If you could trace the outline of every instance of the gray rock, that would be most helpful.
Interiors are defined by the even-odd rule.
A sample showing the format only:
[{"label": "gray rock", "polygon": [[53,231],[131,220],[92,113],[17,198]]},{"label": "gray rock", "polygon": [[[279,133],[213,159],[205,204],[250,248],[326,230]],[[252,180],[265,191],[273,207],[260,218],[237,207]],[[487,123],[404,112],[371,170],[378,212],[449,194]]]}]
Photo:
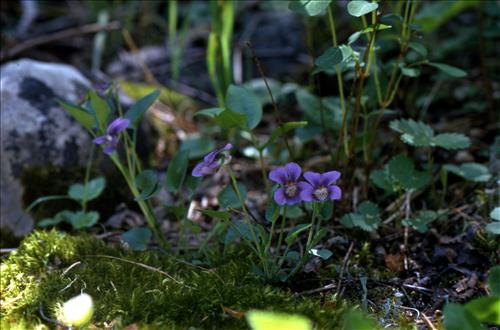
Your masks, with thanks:
[{"label": "gray rock", "polygon": [[22,236],[32,229],[34,220],[28,215],[23,213],[22,196],[25,189],[30,189],[21,185],[19,178],[24,169],[33,166],[53,165],[58,166],[67,166],[84,165],[90,151],[91,139],[87,132],[58,105],[57,98],[72,102],[76,102],[83,97],[91,83],[76,69],[68,65],[40,62],[28,59],[22,59],[0,66],[1,76],[0,82],[1,102],[0,110],[1,122],[1,146],[0,150],[1,164],[0,211],[2,230],[7,228],[17,236]]}]

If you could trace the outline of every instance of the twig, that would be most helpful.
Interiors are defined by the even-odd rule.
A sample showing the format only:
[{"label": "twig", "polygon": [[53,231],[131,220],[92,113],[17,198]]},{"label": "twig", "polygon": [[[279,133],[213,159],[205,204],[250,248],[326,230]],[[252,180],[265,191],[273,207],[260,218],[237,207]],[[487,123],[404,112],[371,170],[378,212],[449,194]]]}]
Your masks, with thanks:
[{"label": "twig", "polygon": [[343,262],[339,276],[338,282],[337,285],[336,296],[339,293],[343,276],[344,272],[348,262],[350,254],[351,254],[354,244],[352,241],[345,256]]},{"label": "twig", "polygon": [[424,321],[429,327],[432,330],[437,330],[437,329],[425,314],[426,313],[421,313],[422,316]]},{"label": "twig", "polygon": [[118,30],[121,26],[118,21],[112,21],[112,22],[105,24],[94,23],[76,27],[61,31],[56,32],[52,34],[44,35],[28,40],[4,51],[0,52],[0,61],[4,61],[17,55],[29,49],[45,44],[54,42],[59,40],[66,39],[80,35],[89,34],[105,31]]},{"label": "twig", "polygon": [[317,293],[325,291],[327,291],[336,287],[336,285],[335,283],[331,283],[322,287],[305,291],[298,293],[294,293],[294,295],[292,296],[296,297],[304,295]]}]

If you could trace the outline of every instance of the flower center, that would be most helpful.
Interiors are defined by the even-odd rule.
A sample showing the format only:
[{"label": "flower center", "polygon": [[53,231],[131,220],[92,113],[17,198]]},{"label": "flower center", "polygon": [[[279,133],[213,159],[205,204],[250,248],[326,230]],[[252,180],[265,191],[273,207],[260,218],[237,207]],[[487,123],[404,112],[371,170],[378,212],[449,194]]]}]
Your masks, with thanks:
[{"label": "flower center", "polygon": [[111,135],[106,135],[106,142],[108,143],[112,142],[113,138]]},{"label": "flower center", "polygon": [[295,183],[293,182],[288,182],[285,187],[285,192],[286,196],[290,197],[294,197],[297,194],[298,190],[298,189]]},{"label": "flower center", "polygon": [[318,200],[323,201],[327,199],[329,192],[328,194],[328,190],[325,186],[321,186],[315,190],[313,194]]}]

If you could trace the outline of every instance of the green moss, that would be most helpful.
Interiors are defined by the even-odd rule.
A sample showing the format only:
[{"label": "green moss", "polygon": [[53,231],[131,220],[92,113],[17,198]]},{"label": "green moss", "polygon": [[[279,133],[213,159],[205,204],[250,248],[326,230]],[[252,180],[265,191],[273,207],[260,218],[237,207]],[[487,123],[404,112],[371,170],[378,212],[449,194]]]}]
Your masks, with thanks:
[{"label": "green moss", "polygon": [[[229,262],[212,269],[205,269],[186,264],[168,256],[153,252],[135,253],[106,245],[90,236],[72,236],[55,231],[37,231],[25,239],[17,251],[2,263],[0,286],[3,301],[0,310],[3,328],[10,328],[21,321],[32,325],[41,324],[37,310],[42,303],[45,313],[52,317],[56,305],[83,291],[94,297],[96,308],[93,323],[99,327],[105,322],[116,322],[118,327],[133,323],[147,325],[151,328],[186,328],[190,326],[203,329],[224,329],[245,328],[245,320],[229,314],[233,311],[243,312],[253,308],[275,310],[306,315],[316,322],[320,329],[334,328],[339,321],[342,308],[332,308],[315,298],[296,298],[288,291],[261,284],[249,271],[249,262],[244,251],[234,252]],[[141,263],[165,272],[169,275],[139,265],[134,263]],[[80,263],[65,272],[75,261]]]}]

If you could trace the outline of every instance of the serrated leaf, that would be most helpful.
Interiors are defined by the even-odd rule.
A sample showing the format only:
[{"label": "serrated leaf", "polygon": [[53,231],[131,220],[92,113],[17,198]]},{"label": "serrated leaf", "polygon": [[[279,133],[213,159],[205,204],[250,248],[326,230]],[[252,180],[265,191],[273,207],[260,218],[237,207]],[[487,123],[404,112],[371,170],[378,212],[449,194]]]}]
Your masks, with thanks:
[{"label": "serrated leaf", "polygon": [[151,93],[143,97],[131,106],[129,110],[125,113],[124,118],[129,119],[130,121],[130,128],[135,129],[137,128],[139,123],[143,116],[146,112],[152,105],[160,95],[160,90],[156,90]]},{"label": "serrated leaf", "polygon": [[348,4],[347,8],[348,12],[351,16],[360,17],[377,9],[378,8],[378,4],[374,2],[370,2],[361,0],[353,0],[348,3]]},{"label": "serrated leaf", "polygon": [[402,155],[397,155],[390,160],[388,164],[387,169],[389,175],[392,179],[397,181],[401,187],[406,190],[417,189],[424,187],[430,180],[429,176],[427,172],[419,172],[415,170],[414,165],[411,159],[406,156]]},{"label": "serrated leaf", "polygon": [[465,309],[471,313],[475,318],[481,322],[498,325],[500,325],[500,297],[490,296],[492,297],[482,297],[474,299],[465,304]]},{"label": "serrated leaf", "polygon": [[443,166],[444,169],[457,175],[469,181],[478,182],[486,182],[490,180],[492,176],[489,172],[488,168],[486,166],[476,163],[465,163],[458,166],[451,164],[447,164]]},{"label": "serrated leaf", "polygon": [[396,192],[392,183],[391,177],[390,176],[386,170],[374,170],[370,175],[370,180],[378,187],[384,190],[389,193],[393,193]]},{"label": "serrated leaf", "polygon": [[293,11],[299,13],[304,14],[310,16],[316,16],[320,14],[328,7],[332,0],[295,0],[290,2],[288,8]]},{"label": "serrated leaf", "polygon": [[414,146],[421,147],[426,147],[431,146],[432,140],[434,136],[434,132],[432,128],[428,125],[422,122],[418,122],[411,119],[402,119],[398,120],[394,120],[390,122],[390,128],[402,134],[401,136],[401,140],[406,143]]},{"label": "serrated leaf", "polygon": [[151,239],[152,235],[151,229],[143,227],[145,228],[133,228],[129,230],[121,235],[122,239],[127,243],[131,250],[136,251],[145,251]]},{"label": "serrated leaf", "polygon": [[135,179],[135,183],[140,193],[140,195],[134,198],[137,201],[146,200],[154,196],[161,188],[158,181],[158,177],[156,173],[152,170],[145,170],[138,174]]},{"label": "serrated leaf", "polygon": [[[221,207],[226,208],[240,208],[241,204],[236,193],[231,185],[228,185],[219,193],[218,198],[219,203]],[[243,184],[238,182],[237,185],[240,192],[242,200],[244,201],[246,200],[247,192],[246,188]]]},{"label": "serrated leaf", "polygon": [[426,64],[434,67],[438,69],[449,76],[457,78],[461,78],[467,76],[467,72],[463,70],[443,63],[438,63],[430,62]]},{"label": "serrated leaf", "polygon": [[80,183],[71,185],[68,191],[68,196],[76,200],[81,201],[85,201],[83,200],[89,201],[95,199],[99,197],[103,191],[106,185],[106,181],[104,177],[99,177],[89,181],[86,186]]},{"label": "serrated leaf", "polygon": [[189,150],[179,150],[174,156],[171,161],[168,167],[166,175],[166,186],[167,190],[174,193],[178,191],[182,186],[184,182],[187,170],[188,163],[189,159]]},{"label": "serrated leaf", "polygon": [[256,96],[250,91],[243,87],[238,86],[234,85],[230,85],[227,91],[226,97],[226,101],[228,109],[234,112],[242,114],[246,116],[246,128],[251,129],[255,128],[260,122],[262,118],[262,108],[261,104]]},{"label": "serrated leaf", "polygon": [[469,147],[471,143],[469,138],[463,134],[455,133],[443,133],[436,136],[432,139],[431,146],[438,146],[447,149],[447,150],[464,149]]},{"label": "serrated leaf", "polygon": [[437,212],[429,210],[423,210],[425,211],[420,211],[415,218],[404,219],[401,223],[405,226],[410,226],[416,230],[421,233],[423,233],[427,232],[428,228],[428,224],[432,222],[437,219],[439,215]]},{"label": "serrated leaf", "polygon": [[313,323],[306,317],[299,315],[287,314],[268,311],[251,310],[246,313],[246,318],[251,330],[313,330]]}]

